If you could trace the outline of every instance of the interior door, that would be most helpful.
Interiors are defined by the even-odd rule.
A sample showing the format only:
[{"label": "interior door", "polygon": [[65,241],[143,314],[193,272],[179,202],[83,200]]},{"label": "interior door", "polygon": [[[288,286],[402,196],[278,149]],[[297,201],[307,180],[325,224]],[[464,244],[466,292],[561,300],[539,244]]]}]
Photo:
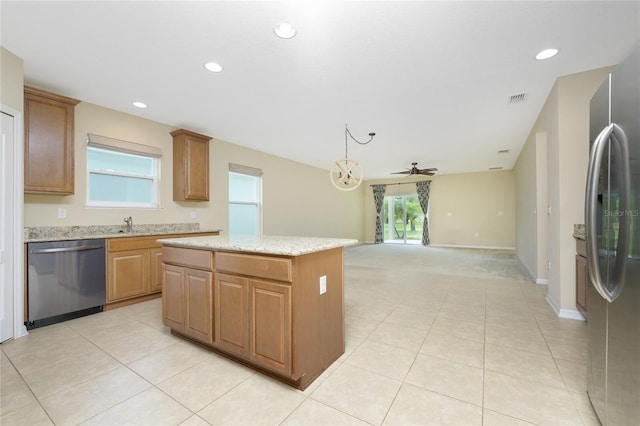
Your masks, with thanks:
[{"label": "interior door", "polygon": [[0,307],[0,343],[13,337],[14,322],[14,312],[13,308],[14,296],[13,288],[14,284],[13,263],[13,241],[12,237],[13,223],[13,217],[12,213],[15,195],[14,171],[13,167],[14,127],[14,117],[2,112],[1,117],[0,168],[0,191],[2,195],[0,199],[0,281],[2,300]]}]

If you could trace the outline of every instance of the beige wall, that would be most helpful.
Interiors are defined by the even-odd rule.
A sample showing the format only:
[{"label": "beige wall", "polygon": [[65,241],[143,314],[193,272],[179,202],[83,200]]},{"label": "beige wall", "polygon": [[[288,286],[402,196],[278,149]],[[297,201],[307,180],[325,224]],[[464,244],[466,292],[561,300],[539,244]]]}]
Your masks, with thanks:
[{"label": "beige wall", "polygon": [[[517,233],[516,252],[521,262],[535,281],[538,277],[537,270],[538,225],[537,220],[538,215],[537,200],[537,186],[536,153],[537,155],[535,132],[528,138],[520,153],[513,170],[516,182],[516,203]],[[540,210],[540,214],[545,214],[544,210]]]},{"label": "beige wall", "polygon": [[0,45],[0,103],[5,106],[9,107],[16,111],[23,112],[23,61]]},{"label": "beige wall", "polygon": [[535,282],[541,284],[548,284],[548,249],[547,244],[548,236],[547,191],[547,134],[541,129],[546,129],[546,122],[543,118],[539,118],[521,151],[513,170],[515,175],[516,183],[516,196],[517,236],[516,253],[521,262]]},{"label": "beige wall", "polygon": [[[537,227],[535,239],[538,246],[538,254],[535,261],[538,278],[549,263],[547,300],[561,316],[578,317],[575,305],[575,241],[572,236],[574,223],[584,223],[584,191],[589,150],[589,104],[591,97],[612,68],[608,67],[559,78],[553,88],[518,160],[515,170],[518,182],[518,189],[524,188],[523,192],[518,192],[518,237],[525,241],[532,233],[526,224]],[[547,217],[546,222],[539,213],[536,222],[528,216],[530,208],[534,203],[541,214],[541,200],[547,200],[543,210]],[[524,263],[530,263],[531,257],[524,244],[518,244],[518,255]],[[532,188],[531,183],[520,182],[531,169],[536,169],[536,189]],[[545,260],[544,252],[539,249],[542,244],[547,249]],[[532,155],[533,148],[530,144],[536,144],[536,153]]]},{"label": "beige wall", "polygon": [[[445,245],[483,247],[514,248],[516,243],[515,186],[515,178],[511,171],[490,172],[444,175],[436,175],[428,178],[432,183],[430,189],[429,217],[431,245]],[[410,178],[366,181],[367,189],[365,193],[365,240],[370,242],[374,240],[375,226],[375,210],[372,191],[369,185],[383,183],[388,185],[385,195],[416,193],[415,184],[391,185],[398,182],[412,182],[418,180],[425,180],[424,176],[420,178]]]},{"label": "beige wall", "polygon": [[[228,228],[228,166],[230,162],[263,169],[263,230],[265,234],[284,235],[325,236],[363,239],[363,228],[361,220],[363,213],[363,193],[361,188],[346,194],[333,188],[329,179],[329,172],[215,139],[211,142],[210,157],[210,202],[174,202],[172,196],[172,139],[169,133],[173,127],[87,103],[82,101],[75,108],[75,194],[70,196],[25,195],[24,226],[57,226],[121,224],[125,216],[133,216],[134,224],[153,223],[199,222],[203,229],[219,228],[224,230]],[[108,209],[86,208],[86,133],[90,133],[160,147],[164,153],[161,162],[161,209]],[[63,219],[57,219],[58,208],[66,208],[67,216]],[[196,219],[191,218],[192,211],[197,215]]]}]

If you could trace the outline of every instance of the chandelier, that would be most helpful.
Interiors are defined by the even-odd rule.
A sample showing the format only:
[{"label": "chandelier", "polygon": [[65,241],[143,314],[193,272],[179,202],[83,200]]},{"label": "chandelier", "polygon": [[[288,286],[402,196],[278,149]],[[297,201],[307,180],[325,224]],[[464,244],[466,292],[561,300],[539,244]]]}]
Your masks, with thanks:
[{"label": "chandelier", "polygon": [[348,142],[349,138],[357,143],[361,145],[366,145],[372,141],[376,133],[369,133],[369,140],[365,142],[358,141],[350,132],[347,125],[345,123],[345,157],[335,161],[330,171],[330,178],[333,185],[338,189],[344,191],[350,191],[359,187],[363,179],[363,174],[362,169],[358,161],[349,159],[348,156]]}]

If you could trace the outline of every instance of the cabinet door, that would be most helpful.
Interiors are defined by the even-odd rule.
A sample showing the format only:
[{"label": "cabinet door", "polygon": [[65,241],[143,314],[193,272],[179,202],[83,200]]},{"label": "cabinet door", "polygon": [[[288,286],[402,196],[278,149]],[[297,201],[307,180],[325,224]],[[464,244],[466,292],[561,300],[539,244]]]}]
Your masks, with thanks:
[{"label": "cabinet door", "polygon": [[250,360],[261,366],[287,375],[291,375],[291,286],[282,284],[256,280],[249,280],[250,306],[249,318],[250,326]]},{"label": "cabinet door", "polygon": [[162,265],[162,247],[158,248],[150,249],[150,259],[151,263],[150,270],[150,293],[158,292],[162,291],[162,276],[163,272]]},{"label": "cabinet door", "polygon": [[107,272],[107,301],[110,302],[142,295],[147,294],[149,287],[149,283],[150,255],[148,250],[131,250],[129,251],[108,253],[107,258],[108,265]]},{"label": "cabinet door", "polygon": [[184,333],[193,338],[208,344],[212,344],[214,339],[213,326],[213,305],[212,272],[184,268],[185,298],[186,303]]},{"label": "cabinet door", "polygon": [[173,185],[174,201],[182,201],[186,200],[205,201],[209,201],[209,145],[210,137],[181,129],[170,133],[173,137]]},{"label": "cabinet door", "polygon": [[216,304],[215,307],[215,322],[216,336],[215,345],[224,350],[241,356],[244,358],[249,358],[248,291],[248,279],[232,275],[222,274],[216,274],[215,279]]},{"label": "cabinet door", "polygon": [[163,288],[162,307],[163,323],[167,326],[179,332],[184,332],[184,324],[185,320],[184,309],[185,305],[184,298],[185,293],[184,282],[184,268],[163,264],[162,282]]},{"label": "cabinet door", "polygon": [[187,166],[185,172],[185,199],[190,200],[201,200],[205,201],[209,200],[209,167],[208,159],[209,155],[208,142],[198,139],[188,138],[185,147],[185,154]]},{"label": "cabinet door", "polygon": [[580,256],[576,256],[576,307],[586,318],[587,314],[587,286],[588,282],[587,271],[587,258]]},{"label": "cabinet door", "polygon": [[24,134],[24,190],[28,193],[49,193],[65,195],[74,194],[74,107],[79,101],[30,88],[25,86],[24,105],[24,119],[25,123]]}]

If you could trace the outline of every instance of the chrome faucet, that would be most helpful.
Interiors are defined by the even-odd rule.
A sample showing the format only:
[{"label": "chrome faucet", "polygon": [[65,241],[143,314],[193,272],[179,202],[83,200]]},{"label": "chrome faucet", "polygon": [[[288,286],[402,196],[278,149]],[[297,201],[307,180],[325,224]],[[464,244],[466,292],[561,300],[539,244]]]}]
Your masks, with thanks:
[{"label": "chrome faucet", "polygon": [[123,218],[125,223],[126,223],[126,231],[129,233],[131,233],[133,229],[133,221],[131,216]]}]

